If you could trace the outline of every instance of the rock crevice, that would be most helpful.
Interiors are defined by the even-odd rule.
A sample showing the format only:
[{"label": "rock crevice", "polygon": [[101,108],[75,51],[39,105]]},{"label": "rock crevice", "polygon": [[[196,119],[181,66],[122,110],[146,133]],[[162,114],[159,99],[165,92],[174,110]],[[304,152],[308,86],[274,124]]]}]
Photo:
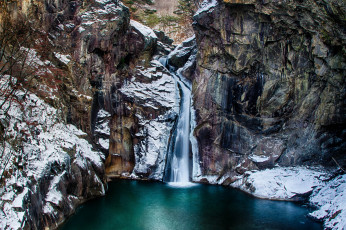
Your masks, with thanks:
[{"label": "rock crevice", "polygon": [[[205,0],[205,5],[194,17],[194,26],[198,48],[197,61],[197,68],[193,76],[194,103],[197,113],[197,126],[195,133],[199,142],[199,149],[202,161],[201,165],[204,176],[228,173],[231,177],[241,174],[247,170],[269,168],[277,164],[284,166],[294,166],[308,164],[318,164],[333,165],[332,157],[345,164],[345,107],[344,100],[346,95],[345,88],[345,39],[344,22],[339,20],[345,13],[345,6],[340,0],[327,3],[320,1],[213,1],[208,4]],[[338,60],[336,66],[334,60]]]}]

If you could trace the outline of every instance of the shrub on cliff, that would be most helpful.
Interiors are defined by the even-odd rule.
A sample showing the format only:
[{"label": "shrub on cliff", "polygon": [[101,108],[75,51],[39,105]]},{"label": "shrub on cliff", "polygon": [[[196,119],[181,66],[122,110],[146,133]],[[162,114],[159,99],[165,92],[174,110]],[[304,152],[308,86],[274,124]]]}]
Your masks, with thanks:
[{"label": "shrub on cliff", "polygon": [[[38,96],[48,100],[59,93],[59,86],[64,75],[63,70],[56,67],[48,60],[51,53],[51,45],[47,36],[44,32],[35,31],[29,20],[19,15],[16,18],[10,17],[6,10],[1,9],[2,16],[0,26],[0,181],[7,172],[5,169],[12,164],[20,161],[23,143],[26,133],[19,133],[15,136],[9,135],[8,119],[12,116],[9,111],[14,104],[19,105],[22,112],[25,106],[27,94],[31,91],[35,92]],[[35,124],[26,124],[30,126],[35,126]]]}]

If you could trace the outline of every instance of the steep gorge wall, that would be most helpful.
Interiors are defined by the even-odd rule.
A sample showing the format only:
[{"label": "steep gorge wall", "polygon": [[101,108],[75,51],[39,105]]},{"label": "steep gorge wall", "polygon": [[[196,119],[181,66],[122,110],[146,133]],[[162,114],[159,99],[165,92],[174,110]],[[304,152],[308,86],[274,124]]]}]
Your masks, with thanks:
[{"label": "steep gorge wall", "polygon": [[[10,166],[12,174],[5,181],[4,189],[0,193],[9,199],[0,203],[4,215],[0,214],[1,228],[18,228],[31,229],[56,228],[69,215],[74,212],[76,206],[88,199],[105,194],[104,186],[107,177],[125,177],[162,179],[170,133],[176,119],[179,97],[176,93],[175,83],[170,74],[158,61],[152,61],[154,55],[166,55],[173,48],[159,40],[170,40],[162,34],[156,35],[152,30],[130,19],[129,10],[118,0],[70,1],[32,0],[34,1],[6,1],[5,7],[12,20],[27,20],[34,31],[36,41],[44,40],[48,41],[40,52],[36,49],[34,58],[46,65],[54,68],[60,74],[49,77],[55,81],[51,90],[46,78],[37,77],[30,91],[40,96],[44,101],[46,107],[42,108],[30,104],[30,108],[42,109],[42,130],[34,126],[24,127],[36,134],[47,130],[51,142],[55,144],[53,149],[49,144],[40,146],[36,143],[44,143],[40,136],[34,135],[22,143],[30,143],[30,148],[24,149],[24,156],[35,156],[19,164],[24,165],[24,170]],[[45,117],[44,111],[54,108],[57,112],[52,120],[60,122],[51,126],[44,123],[50,122],[50,117]],[[33,179],[25,176],[35,170],[28,166],[41,164],[42,171]],[[18,122],[30,122],[33,118],[22,111],[17,113],[24,116]],[[19,183],[11,184],[14,177],[20,178]],[[84,131],[77,130],[66,124],[73,124]],[[19,200],[23,202],[17,207],[12,204]],[[35,49],[34,44],[27,44],[29,48]],[[23,186],[30,186],[28,190],[22,190]],[[55,133],[55,125],[61,127]],[[41,89],[48,90],[41,93]]]},{"label": "steep gorge wall", "polygon": [[246,170],[267,168],[275,165],[288,166],[320,164],[333,165],[332,157],[338,161],[340,165],[345,165],[346,140],[346,112],[345,101],[346,97],[345,28],[345,3],[341,1],[258,1],[254,0],[244,1],[205,1],[203,6],[194,17],[194,26],[198,48],[197,65],[193,81],[194,103],[197,113],[197,126],[194,133],[198,139],[202,174],[197,180],[209,176],[230,178],[227,183],[234,181],[238,175],[243,174]]},{"label": "steep gorge wall", "polygon": [[[198,181],[211,176],[220,182],[231,183],[247,170],[268,168],[278,164],[283,166],[307,164],[333,164],[332,157],[344,165],[345,154],[345,8],[341,1],[250,1],[219,1],[204,5],[195,16],[194,24],[198,51],[195,64],[196,44],[192,39],[181,46],[182,56],[171,56],[169,62],[177,67],[183,67],[182,74],[193,81],[194,106],[196,110],[197,125],[194,133],[198,141],[200,162],[201,174],[193,177]],[[49,103],[62,111],[59,118],[64,123],[72,123],[87,133],[82,135],[104,153],[99,153],[102,163],[96,167],[92,159],[87,160],[84,168],[75,162],[61,166],[61,161],[54,161],[45,173],[54,176],[42,179],[37,185],[43,189],[35,193],[38,197],[37,208],[29,211],[36,217],[27,223],[27,228],[54,227],[73,211],[75,205],[93,196],[102,194],[104,174],[113,177],[125,177],[162,180],[168,144],[176,119],[180,99],[172,76],[163,66],[152,58],[168,54],[171,48],[159,41],[160,37],[151,30],[130,20],[128,9],[117,0],[71,1],[11,1],[8,6],[13,17],[30,18],[33,27],[50,40],[45,58],[64,72],[59,88],[61,96],[43,98]],[[56,203],[49,201],[47,184],[62,188],[64,200]],[[69,146],[61,156],[72,155],[71,159],[77,159],[74,146]],[[44,202],[52,209],[40,219]],[[78,189],[73,191],[61,185],[78,185]],[[191,63],[184,69],[182,59]],[[60,177],[67,170],[70,174]],[[190,76],[195,66],[194,76]]]},{"label": "steep gorge wall", "polygon": [[[76,1],[39,1],[10,1],[7,6],[12,18],[30,18],[31,26],[48,38],[51,43],[45,55],[65,73],[59,89],[60,94],[56,99],[59,103],[53,100],[51,103],[57,106],[63,106],[64,116],[66,122],[74,124],[89,134],[89,139],[106,154],[110,153],[106,163],[106,173],[113,176],[120,176],[123,172],[128,174],[133,171],[135,164],[143,153],[148,151],[156,157],[151,157],[151,163],[146,166],[155,168],[158,164],[157,157],[161,155],[160,163],[164,162],[165,150],[175,118],[177,106],[175,85],[173,80],[169,78],[170,73],[157,63],[151,61],[154,55],[166,55],[173,48],[162,42],[170,40],[165,35],[158,33],[157,35],[150,29],[134,21],[130,22],[130,12],[120,1],[114,0]],[[138,174],[144,174],[146,178],[155,173],[155,169],[139,170]],[[68,58],[67,62],[63,63],[57,59],[56,53],[61,54]],[[153,125],[154,120],[159,123]],[[156,128],[158,133],[153,133]],[[132,87],[132,91],[126,89]],[[160,175],[164,169],[160,169]],[[163,176],[158,175],[157,179]],[[141,93],[137,88],[141,88]]]}]

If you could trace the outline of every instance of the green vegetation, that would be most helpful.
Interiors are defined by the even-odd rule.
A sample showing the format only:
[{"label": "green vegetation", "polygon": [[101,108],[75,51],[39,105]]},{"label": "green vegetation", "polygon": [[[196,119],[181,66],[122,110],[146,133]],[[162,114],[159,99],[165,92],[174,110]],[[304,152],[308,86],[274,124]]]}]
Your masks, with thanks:
[{"label": "green vegetation", "polygon": [[178,6],[176,12],[175,10],[175,14],[183,16],[181,17],[187,19],[188,18],[191,20],[194,14],[198,7],[198,5],[196,1],[190,0],[179,0],[178,2]]},{"label": "green vegetation", "polygon": [[199,0],[178,0],[178,5],[174,12],[174,15],[170,14],[162,15],[158,14],[156,10],[152,8],[153,2],[152,0],[125,0],[124,3],[130,9],[131,13],[131,19],[138,21],[145,25],[155,29],[161,30],[173,38],[178,43],[193,35],[192,25],[192,18],[194,14],[198,7]]},{"label": "green vegetation", "polygon": [[144,16],[144,20],[143,20],[146,25],[152,28],[159,24],[160,22],[160,17],[158,15],[154,14],[148,14]]},{"label": "green vegetation", "polygon": [[127,0],[123,2],[127,5],[132,5],[136,3],[141,4],[145,4],[152,5],[154,4],[152,0]]},{"label": "green vegetation", "polygon": [[174,26],[179,22],[180,18],[176,16],[168,15],[160,17],[160,21],[163,26],[165,27],[170,26]]},{"label": "green vegetation", "polygon": [[147,4],[148,5],[153,5],[153,2],[150,0],[127,0],[129,1],[124,1],[125,5],[128,6],[131,12],[131,18],[140,22],[152,28],[156,27],[157,26],[161,28],[162,27],[172,26],[176,25],[179,21],[180,20],[178,16],[167,15],[161,16],[157,14],[156,10],[152,9],[141,9],[143,5]]}]

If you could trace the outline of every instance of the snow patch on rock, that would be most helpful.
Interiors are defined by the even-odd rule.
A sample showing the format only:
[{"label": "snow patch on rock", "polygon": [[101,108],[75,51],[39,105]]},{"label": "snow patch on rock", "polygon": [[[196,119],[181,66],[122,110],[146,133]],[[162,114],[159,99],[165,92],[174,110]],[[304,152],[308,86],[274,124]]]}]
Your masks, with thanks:
[{"label": "snow patch on rock", "polygon": [[[319,209],[309,214],[311,217],[324,222],[324,229],[346,229],[346,175],[340,175],[330,180],[332,173],[321,167],[278,167],[273,169],[268,169],[261,171],[255,171],[247,172],[231,185],[233,187],[238,188],[259,198],[279,200],[295,200],[295,196],[304,195],[310,195],[309,203],[313,206]],[[214,182],[212,176],[206,177],[209,181]],[[221,179],[217,181],[220,185],[225,178]]]},{"label": "snow patch on rock", "polygon": [[[178,91],[178,87],[174,79],[168,71],[157,61],[151,61],[151,67],[147,68],[138,66],[135,76],[131,79],[124,83],[120,91],[134,102],[142,108],[136,110],[136,117],[138,118],[139,130],[135,135],[140,141],[134,146],[135,158],[135,163],[134,172],[130,177],[137,178],[143,175],[152,179],[161,180],[163,176],[170,134],[174,124],[174,120],[179,111],[179,105],[180,97]],[[162,114],[155,117],[145,111],[146,109],[155,111],[154,113]]]},{"label": "snow patch on rock", "polygon": [[235,182],[231,186],[238,188],[260,198],[279,200],[289,200],[295,198],[293,196],[305,194],[312,192],[315,187],[323,184],[323,180],[329,177],[329,174],[321,168],[292,167],[282,168],[281,166],[273,169],[268,169],[261,171],[255,171],[247,172],[242,179]]},{"label": "snow patch on rock", "polygon": [[96,133],[100,135],[104,135],[109,137],[110,133],[109,121],[111,116],[112,115],[108,112],[102,109],[98,111],[97,118],[98,120],[95,129],[95,133]]},{"label": "snow patch on rock", "polygon": [[[59,187],[58,187],[62,177],[66,174],[64,173],[63,173],[59,175],[54,177],[50,184],[48,191],[48,192],[46,195],[45,201],[56,205],[60,205],[58,204],[63,200],[63,196],[61,192],[59,191]],[[48,209],[44,208],[44,212],[45,211]],[[48,214],[50,212],[49,210]]]},{"label": "snow patch on rock", "polygon": [[161,180],[163,175],[165,164],[165,159],[167,152],[167,146],[169,138],[169,134],[172,127],[173,126],[159,119],[149,121],[140,132],[135,135],[138,137],[144,137],[145,139],[135,146],[136,160],[134,171],[137,174],[146,174],[151,167],[156,167],[151,174],[149,178]]},{"label": "snow patch on rock", "polygon": [[218,5],[218,4],[217,0],[204,0],[201,5],[200,7],[195,14],[196,15],[201,13],[204,12],[208,11],[213,10],[214,7]]},{"label": "snow patch on rock", "polygon": [[[188,68],[190,64],[191,65],[193,61],[195,61],[196,56],[195,55],[191,55],[192,50],[196,47],[195,35],[185,40],[179,45],[171,52],[169,54],[167,57],[168,63],[171,65],[175,65],[178,63],[171,63],[173,58],[174,59],[177,59],[181,61],[182,60],[186,61],[186,62],[180,63],[182,68]],[[183,59],[187,57],[187,61]],[[177,62],[175,61],[173,61],[173,62]]]},{"label": "snow patch on rock", "polygon": [[67,65],[71,60],[71,56],[70,55],[66,55],[55,52],[54,53],[56,58],[57,58],[63,63]]},{"label": "snow patch on rock", "polygon": [[338,176],[330,181],[320,185],[315,189],[309,200],[311,204],[319,209],[309,214],[310,216],[316,219],[324,221],[324,227],[327,229],[346,229],[346,174]]},{"label": "snow patch on rock", "polygon": [[[139,67],[139,72],[135,77],[124,83],[124,84],[120,90],[122,93],[135,100],[140,102],[141,106],[148,107],[155,109],[159,109],[159,107],[173,108],[178,112],[178,107],[176,91],[176,85],[170,74],[166,72],[162,72],[156,68],[142,69]],[[156,79],[148,83],[142,82],[140,78],[145,78],[152,79]],[[161,65],[160,63],[156,63],[156,61],[151,62],[153,65],[157,64]]]},{"label": "snow patch on rock", "polygon": [[152,38],[153,39],[157,39],[157,37],[153,30],[150,28],[134,20],[131,20],[130,22],[131,26],[132,26],[143,35],[143,36]]},{"label": "snow patch on rock", "polygon": [[[34,94],[18,91],[17,94],[18,101],[12,101],[7,114],[1,111],[0,116],[0,121],[6,130],[6,144],[0,146],[0,152],[6,146],[1,162],[1,174],[5,173],[4,180],[4,186],[0,190],[1,199],[0,204],[0,229],[22,229],[31,218],[29,214],[32,208],[42,207],[42,210],[35,210],[36,212],[49,215],[53,215],[57,212],[62,200],[67,198],[63,197],[60,185],[67,174],[70,174],[72,165],[78,165],[90,172],[90,165],[95,169],[102,170],[104,157],[102,153],[93,150],[92,144],[85,140],[86,134],[72,125],[66,125],[61,118],[61,111],[49,105]],[[43,202],[42,204],[34,207],[29,198],[40,193],[44,199],[37,202]],[[104,193],[103,181],[95,174],[92,175],[94,181],[99,181],[98,185]],[[49,184],[46,194],[42,188]],[[0,104],[5,98],[0,97]],[[2,81],[1,84],[7,81]]]},{"label": "snow patch on rock", "polygon": [[107,149],[109,149],[109,139],[107,139],[99,138],[99,144],[100,144],[102,148]]},{"label": "snow patch on rock", "polygon": [[258,162],[256,163],[268,161],[270,158],[269,156],[257,155],[252,155],[248,157],[254,162]]},{"label": "snow patch on rock", "polygon": [[[118,1],[115,2],[110,0],[99,0],[95,1],[100,5],[96,7],[91,7],[89,11],[84,12],[80,14],[80,16],[82,20],[80,27],[78,29],[79,32],[82,33],[86,30],[86,28],[94,26],[100,26],[100,24],[103,28],[107,23],[115,21],[118,19],[118,15],[120,15],[124,7],[122,3]],[[100,31],[101,34],[105,34],[109,32],[111,32],[106,29]],[[110,15],[114,17],[112,18],[107,18],[107,20],[106,21],[104,17]]]}]

